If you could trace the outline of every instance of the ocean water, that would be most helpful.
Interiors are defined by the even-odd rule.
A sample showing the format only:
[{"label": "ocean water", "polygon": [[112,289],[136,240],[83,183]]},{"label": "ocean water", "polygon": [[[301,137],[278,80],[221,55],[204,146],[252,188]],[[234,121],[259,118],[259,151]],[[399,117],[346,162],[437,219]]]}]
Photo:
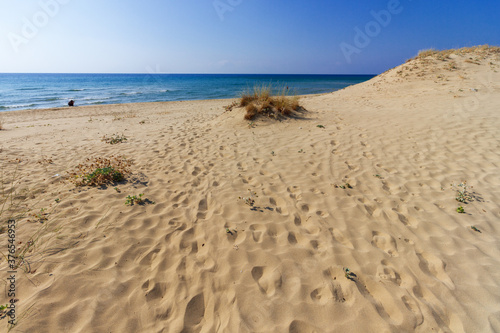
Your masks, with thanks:
[{"label": "ocean water", "polygon": [[371,79],[374,75],[255,75],[233,74],[12,74],[0,74],[0,112],[5,111],[27,109],[37,109],[67,106],[68,101],[74,99],[75,106],[107,104],[189,100],[235,98],[242,92],[257,85],[271,85],[275,87],[289,87],[290,91],[299,95],[331,92]]}]

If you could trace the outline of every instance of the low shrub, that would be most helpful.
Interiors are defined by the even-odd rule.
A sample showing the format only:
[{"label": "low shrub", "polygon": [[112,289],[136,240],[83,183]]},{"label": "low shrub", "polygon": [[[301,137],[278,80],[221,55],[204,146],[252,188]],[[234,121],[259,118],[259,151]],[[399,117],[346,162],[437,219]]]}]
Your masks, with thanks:
[{"label": "low shrub", "polygon": [[277,95],[273,96],[271,93],[272,89],[270,85],[268,86],[262,85],[264,86],[256,86],[253,88],[253,92],[247,91],[240,96],[239,106],[245,107],[246,113],[244,117],[247,120],[252,120],[256,117],[262,115],[271,118],[278,119],[284,116],[289,116],[300,108],[299,100],[298,96],[290,96],[288,88],[283,88],[279,90]]},{"label": "low shrub", "polygon": [[77,186],[102,186],[102,185],[115,183],[124,180],[126,175],[130,172],[129,168],[131,164],[130,161],[121,156],[113,156],[110,158],[104,158],[100,157],[96,158],[87,158],[86,162],[78,165],[69,175],[69,179]]}]

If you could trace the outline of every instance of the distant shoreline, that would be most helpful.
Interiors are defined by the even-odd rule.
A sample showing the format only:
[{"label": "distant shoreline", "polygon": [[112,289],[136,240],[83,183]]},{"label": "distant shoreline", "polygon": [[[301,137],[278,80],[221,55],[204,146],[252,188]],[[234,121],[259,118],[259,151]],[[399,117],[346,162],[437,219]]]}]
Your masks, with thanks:
[{"label": "distant shoreline", "polygon": [[74,100],[76,106],[146,102],[180,101],[235,98],[244,91],[251,89],[255,86],[272,85],[276,90],[285,89],[291,94],[298,95],[308,95],[335,91],[371,79],[373,75],[324,75],[316,74],[312,75],[300,74],[296,75],[288,74],[278,75],[266,74],[126,74],[0,74],[0,111],[9,111],[31,109],[44,109],[65,106],[69,100]]}]

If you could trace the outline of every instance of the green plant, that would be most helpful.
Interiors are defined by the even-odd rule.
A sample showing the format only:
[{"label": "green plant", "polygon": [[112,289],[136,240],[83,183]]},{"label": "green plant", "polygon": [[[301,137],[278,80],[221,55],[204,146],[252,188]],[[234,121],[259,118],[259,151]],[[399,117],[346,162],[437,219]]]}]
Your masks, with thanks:
[{"label": "green plant", "polygon": [[43,223],[48,220],[48,213],[45,211],[48,209],[44,208],[41,208],[39,212],[40,213],[35,213],[31,214],[36,220],[36,222]]},{"label": "green plant", "polygon": [[113,156],[110,158],[87,158],[86,162],[78,165],[74,170],[69,173],[69,179],[77,186],[101,186],[106,184],[118,182],[124,180],[126,175],[130,172],[129,168],[131,164],[130,161],[121,156]]},{"label": "green plant", "polygon": [[350,270],[349,268],[344,268],[345,277],[349,280],[353,281],[354,282],[355,282],[355,278],[357,278],[357,275],[351,271]]},{"label": "green plant", "polygon": [[460,184],[456,185],[454,183],[450,185],[456,192],[457,193],[456,200],[459,202],[463,203],[467,203],[473,200],[473,198],[469,191],[469,186],[467,185],[467,181],[462,181]]},{"label": "green plant", "polygon": [[463,207],[461,206],[460,206],[455,210],[459,213],[465,213],[465,211]]},{"label": "green plant", "polygon": [[301,149],[297,152],[300,153],[305,153],[303,149]]},{"label": "green plant", "polygon": [[471,226],[471,229],[477,232],[482,233],[477,227],[473,226]]},{"label": "green plant", "polygon": [[131,206],[135,204],[140,204],[144,203],[144,199],[143,201],[142,196],[145,194],[139,194],[138,196],[134,195],[132,196],[128,195],[126,199],[125,205],[131,205]]},{"label": "green plant", "polygon": [[233,101],[230,105],[225,106],[224,108],[226,112],[231,111],[232,111],[233,108],[237,106],[238,106],[238,102],[237,101]]},{"label": "green plant", "polygon": [[111,144],[116,144],[121,143],[127,140],[127,138],[122,134],[120,137],[118,134],[114,134],[109,137],[105,136],[104,135],[101,141]]},{"label": "green plant", "polygon": [[324,129],[326,127],[322,125],[317,125],[318,128],[320,128]]},{"label": "green plant", "polygon": [[132,195],[134,196],[128,195],[126,198],[125,205],[129,205],[131,206],[135,204],[143,205],[146,204],[155,204],[155,202],[148,199],[144,199],[142,198],[144,194],[143,193],[138,195]]},{"label": "green plant", "polygon": [[239,199],[244,201],[245,203],[246,204],[250,206],[254,206],[255,202],[255,201],[254,197],[258,197],[256,193],[257,192],[253,192],[249,189],[248,188],[249,194],[249,196],[247,197],[239,197]]}]

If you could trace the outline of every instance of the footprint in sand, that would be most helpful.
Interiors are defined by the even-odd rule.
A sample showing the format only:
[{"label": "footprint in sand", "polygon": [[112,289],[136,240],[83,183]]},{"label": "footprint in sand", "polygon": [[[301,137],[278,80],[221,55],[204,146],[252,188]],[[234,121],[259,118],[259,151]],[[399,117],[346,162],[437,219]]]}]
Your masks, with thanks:
[{"label": "footprint in sand", "polygon": [[412,312],[415,317],[415,323],[414,327],[418,327],[419,326],[423,323],[424,319],[422,312],[417,302],[411,297],[407,296],[404,296],[401,298],[406,308],[411,312]]},{"label": "footprint in sand", "polygon": [[416,253],[418,258],[420,262],[419,266],[423,272],[434,277],[439,280],[444,284],[451,290],[456,289],[454,284],[448,275],[445,271],[446,265],[443,261],[434,255],[425,251],[420,253]]},{"label": "footprint in sand", "polygon": [[297,243],[297,239],[294,232],[289,232],[288,237],[288,242],[292,245],[298,244]]},{"label": "footprint in sand", "polygon": [[342,232],[339,230],[334,228],[330,228],[329,230],[334,240],[340,243],[350,249],[354,249],[354,247],[350,240],[344,236]]},{"label": "footprint in sand", "polygon": [[302,221],[299,215],[298,214],[294,214],[294,223],[296,226],[300,226],[302,223]]},{"label": "footprint in sand", "polygon": [[[333,292],[326,287],[323,286],[315,289],[310,293],[310,297],[313,302],[318,303],[321,305],[323,305],[327,304],[331,300]],[[337,302],[338,301],[337,299],[334,295],[334,299],[335,297]],[[342,293],[341,289],[339,293]],[[343,295],[341,295],[341,296],[343,300]]]},{"label": "footprint in sand", "polygon": [[282,284],[282,277],[279,271],[276,269],[260,266],[256,266],[252,268],[251,273],[254,280],[259,287],[260,291],[268,296],[273,296],[277,289],[281,288]]},{"label": "footprint in sand", "polygon": [[371,244],[385,252],[391,256],[395,257],[399,256],[397,249],[397,245],[395,239],[391,236],[388,234],[382,232],[374,231],[372,233],[372,240]]},{"label": "footprint in sand", "polygon": [[251,230],[253,240],[257,243],[263,242],[262,241],[262,236],[263,234],[266,230],[265,226],[258,224],[253,224],[249,226],[250,232]]},{"label": "footprint in sand", "polygon": [[289,326],[289,328],[288,332],[291,333],[310,333],[319,332],[316,328],[303,321],[297,320],[293,320]]},{"label": "footprint in sand", "polygon": [[192,328],[197,325],[201,322],[204,316],[205,312],[205,305],[204,294],[200,293],[194,297],[188,302],[184,316],[184,328]]},{"label": "footprint in sand", "polygon": [[380,265],[377,268],[377,274],[381,280],[390,281],[398,285],[399,286],[401,286],[402,282],[402,280],[401,276],[393,267],[389,266],[388,262],[386,260],[382,260]]},{"label": "footprint in sand", "polygon": [[290,198],[298,200],[301,200],[302,198],[302,191],[296,186],[292,186],[294,187],[288,187],[286,191],[290,193]]},{"label": "footprint in sand", "polygon": [[363,156],[368,159],[373,159],[374,157],[372,153],[370,152],[363,152]]},{"label": "footprint in sand", "polygon": [[207,198],[206,200],[205,198],[199,201],[198,209],[197,218],[201,219],[205,219],[206,217],[206,212],[208,208]]}]

